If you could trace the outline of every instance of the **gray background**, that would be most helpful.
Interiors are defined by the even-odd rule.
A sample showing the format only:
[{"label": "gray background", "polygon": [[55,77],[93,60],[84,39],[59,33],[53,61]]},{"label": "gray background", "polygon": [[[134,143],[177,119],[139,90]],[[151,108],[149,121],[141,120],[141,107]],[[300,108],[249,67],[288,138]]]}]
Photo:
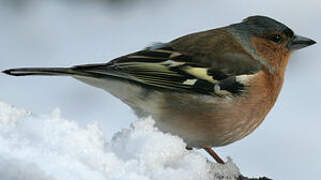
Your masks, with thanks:
[{"label": "gray background", "polygon": [[[50,1],[22,0],[0,0],[0,70],[13,67],[32,66],[67,66],[85,63],[105,62],[117,57],[140,49],[154,42],[160,41],[165,42],[185,34],[218,27],[241,21],[245,17],[258,14],[273,17],[288,25],[297,33],[321,42],[320,30],[321,6],[320,0],[301,1],[285,0],[281,1],[277,0],[261,1],[254,0],[228,1],[207,0],[199,1],[169,0],[105,1],[101,0],[89,1],[71,1],[55,0]],[[312,179],[319,177],[321,168],[321,147],[320,143],[321,111],[321,98],[320,43],[293,54],[288,67],[285,83],[281,94],[274,108],[263,123],[254,133],[242,140],[226,147],[216,149],[222,157],[231,156],[238,165],[243,173],[248,176],[266,176],[277,179]],[[84,125],[92,121],[98,121],[109,138],[123,127],[127,127],[132,122],[137,119],[129,108],[113,97],[105,92],[86,85],[69,78],[53,77],[33,77],[15,78],[0,74],[0,100],[29,110],[37,114],[48,113],[56,107],[62,108],[62,117],[79,121]]]}]

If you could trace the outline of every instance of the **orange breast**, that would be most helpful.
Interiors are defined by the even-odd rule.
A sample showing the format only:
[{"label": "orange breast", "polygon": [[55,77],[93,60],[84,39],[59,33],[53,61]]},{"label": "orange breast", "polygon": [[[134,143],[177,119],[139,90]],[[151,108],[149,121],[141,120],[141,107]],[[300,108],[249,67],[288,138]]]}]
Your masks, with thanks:
[{"label": "orange breast", "polygon": [[250,82],[250,86],[243,95],[236,97],[216,97],[205,95],[200,95],[180,93],[166,93],[161,95],[164,100],[162,104],[159,108],[161,111],[153,116],[156,120],[156,125],[163,131],[171,133],[182,137],[189,146],[193,147],[210,146],[222,146],[241,139],[252,132],[259,126],[273,106],[276,100],[282,85],[283,78],[276,78],[262,71],[257,74]]}]

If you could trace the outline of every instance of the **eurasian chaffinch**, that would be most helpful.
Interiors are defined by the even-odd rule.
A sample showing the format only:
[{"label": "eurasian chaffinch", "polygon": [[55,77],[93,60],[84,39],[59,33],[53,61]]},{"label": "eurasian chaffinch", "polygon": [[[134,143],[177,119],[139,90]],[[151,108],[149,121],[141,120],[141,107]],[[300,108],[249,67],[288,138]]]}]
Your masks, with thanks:
[{"label": "eurasian chaffinch", "polygon": [[70,76],[90,85],[103,89],[120,99],[134,110],[138,116],[152,116],[160,130],[182,137],[187,144],[187,148],[203,148],[214,157],[217,162],[223,163],[222,159],[211,149],[212,147],[223,146],[244,138],[259,126],[273,106],[281,89],[283,83],[285,70],[291,53],[295,50],[317,43],[312,40],[301,36],[295,35],[291,29],[276,20],[262,16],[253,16],[247,18],[240,23],[234,24],[224,27],[186,35],[167,43],[159,43],[134,53],[117,58],[107,63],[97,64],[80,65],[67,68],[22,68],[5,70],[4,73],[15,76],[34,75],[55,75]]}]

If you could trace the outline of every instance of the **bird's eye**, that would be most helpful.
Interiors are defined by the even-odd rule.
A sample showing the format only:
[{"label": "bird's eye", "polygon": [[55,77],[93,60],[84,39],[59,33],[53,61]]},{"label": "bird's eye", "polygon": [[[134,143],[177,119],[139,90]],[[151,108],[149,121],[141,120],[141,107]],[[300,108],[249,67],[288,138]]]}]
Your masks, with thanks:
[{"label": "bird's eye", "polygon": [[278,34],[273,34],[269,36],[268,35],[268,39],[273,41],[277,43],[281,41],[282,39],[280,35]]}]

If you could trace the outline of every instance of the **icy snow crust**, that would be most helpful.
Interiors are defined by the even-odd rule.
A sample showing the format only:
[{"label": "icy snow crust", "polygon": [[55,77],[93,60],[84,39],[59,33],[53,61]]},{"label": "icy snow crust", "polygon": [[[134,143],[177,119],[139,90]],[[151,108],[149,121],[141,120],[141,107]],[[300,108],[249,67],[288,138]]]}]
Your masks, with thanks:
[{"label": "icy snow crust", "polygon": [[129,129],[124,129],[120,132],[115,134],[110,143],[106,142],[104,134],[95,122],[82,128],[76,121],[72,121],[61,118],[59,110],[55,110],[51,115],[34,115],[27,111],[22,109],[18,109],[0,101],[0,180],[7,180],[107,180],[175,180],[179,179],[192,180],[235,179],[239,174],[238,168],[230,161],[225,165],[220,165],[208,162],[207,159],[198,152],[185,150],[185,143],[178,137],[163,133],[157,130],[154,126],[154,121],[150,118],[134,122]]}]

